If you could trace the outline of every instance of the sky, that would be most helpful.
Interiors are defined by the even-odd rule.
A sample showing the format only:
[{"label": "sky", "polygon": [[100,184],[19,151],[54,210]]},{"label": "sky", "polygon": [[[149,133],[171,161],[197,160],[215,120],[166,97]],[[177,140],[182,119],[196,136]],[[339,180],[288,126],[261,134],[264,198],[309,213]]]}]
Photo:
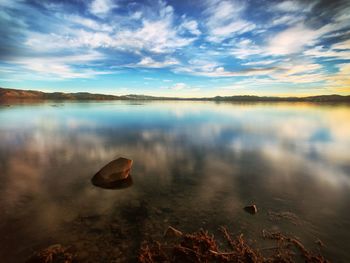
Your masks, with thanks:
[{"label": "sky", "polygon": [[127,1],[123,0],[75,0],[67,1],[19,0],[0,0],[0,87],[48,91],[77,92],[81,91],[119,95],[126,94],[140,94],[160,96],[196,97],[246,95],[273,96],[304,96],[324,94],[350,95],[350,0],[287,0],[283,1],[261,0],[197,0],[192,1],[178,0]]}]

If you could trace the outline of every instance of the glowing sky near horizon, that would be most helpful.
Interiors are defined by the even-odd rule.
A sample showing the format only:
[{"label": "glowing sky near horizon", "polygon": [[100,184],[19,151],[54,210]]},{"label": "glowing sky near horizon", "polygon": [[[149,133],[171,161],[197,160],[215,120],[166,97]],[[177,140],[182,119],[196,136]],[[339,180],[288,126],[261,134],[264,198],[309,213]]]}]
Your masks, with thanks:
[{"label": "glowing sky near horizon", "polygon": [[33,89],[47,91],[77,92],[82,91],[113,94],[142,94],[164,96],[194,97],[249,94],[254,95],[297,96],[323,94],[350,95],[350,1],[311,0],[307,1],[238,0],[172,1],[78,0],[70,1],[0,0],[0,86],[8,88]]}]

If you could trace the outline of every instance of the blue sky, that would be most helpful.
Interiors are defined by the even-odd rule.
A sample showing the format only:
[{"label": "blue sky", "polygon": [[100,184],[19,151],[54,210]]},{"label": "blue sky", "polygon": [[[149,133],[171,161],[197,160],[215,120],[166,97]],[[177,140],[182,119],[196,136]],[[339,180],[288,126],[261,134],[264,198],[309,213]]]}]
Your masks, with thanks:
[{"label": "blue sky", "polygon": [[238,95],[245,94],[256,95],[299,96],[321,94],[350,94],[350,1],[309,0],[299,1],[238,0],[168,1],[80,0],[70,1],[0,0],[0,87],[70,92],[86,91],[96,93],[121,94],[143,94],[163,96],[197,97],[221,95]]}]

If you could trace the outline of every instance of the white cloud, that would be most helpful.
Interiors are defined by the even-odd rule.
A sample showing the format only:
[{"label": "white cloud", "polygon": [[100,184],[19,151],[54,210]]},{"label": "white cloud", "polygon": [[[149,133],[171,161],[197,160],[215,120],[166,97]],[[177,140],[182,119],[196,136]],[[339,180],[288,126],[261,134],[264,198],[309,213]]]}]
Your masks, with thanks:
[{"label": "white cloud", "polygon": [[75,24],[83,26],[89,29],[91,29],[95,31],[100,31],[111,32],[113,31],[113,27],[112,26],[105,23],[98,22],[92,19],[87,18],[76,15],[67,15],[63,17],[66,20],[68,20]]},{"label": "white cloud", "polygon": [[250,69],[245,72],[224,72],[223,75],[231,75],[244,76],[248,78],[238,81],[231,85],[221,87],[221,89],[231,89],[255,87],[268,86],[282,84],[286,83],[289,84],[307,84],[318,83],[323,82],[324,84],[326,80],[326,76],[322,70],[322,66],[320,64],[304,61],[296,61],[292,62],[286,62],[282,63],[279,67],[274,68],[270,68]]},{"label": "white cloud", "polygon": [[171,58],[160,62],[161,61],[156,61],[154,60],[150,57],[143,57],[140,62],[132,66],[135,66],[147,68],[162,68],[171,66],[179,64],[179,63],[180,62],[175,59]]},{"label": "white cloud", "polygon": [[[304,20],[306,20],[307,14],[315,5],[317,1],[306,2],[294,1],[284,1],[272,7],[272,10],[284,12],[288,14],[283,14],[271,21],[271,26],[278,25],[294,25],[278,33],[269,39],[266,49],[267,52],[272,55],[286,55],[299,53],[303,51],[309,46],[313,46],[322,40],[322,38],[328,37],[334,35],[334,31],[338,34],[345,34],[342,32],[336,32],[350,27],[350,15],[349,17],[350,6],[342,9],[338,13],[331,21],[318,28],[310,28],[303,24]],[[347,42],[342,46],[339,45],[339,49],[347,49]],[[298,22],[295,26],[294,24]]]},{"label": "white cloud", "polygon": [[4,7],[8,7],[13,8],[18,6],[18,4],[20,4],[24,2],[24,0],[0,0],[0,6]]},{"label": "white cloud", "polygon": [[273,64],[280,61],[281,60],[271,60],[263,59],[265,60],[252,61],[244,63],[242,63],[242,65],[249,66],[264,66]]},{"label": "white cloud", "polygon": [[271,9],[285,12],[293,12],[301,10],[299,4],[295,1],[284,1],[274,5],[275,6]]},{"label": "white cloud", "polygon": [[216,42],[220,41],[228,37],[232,36],[232,34],[240,34],[253,30],[255,27],[255,25],[249,22],[242,20],[238,20],[236,21],[232,21],[231,23],[217,27],[212,28],[210,32],[211,36],[209,36],[208,40]]},{"label": "white cloud", "polygon": [[69,65],[61,63],[54,63],[41,59],[35,60],[25,60],[18,62],[24,68],[38,74],[43,77],[47,79],[53,79],[60,80],[64,79],[83,78],[87,79],[89,78],[93,78],[97,75],[111,74],[111,72],[105,71],[99,71],[92,69],[77,69]]},{"label": "white cloud", "polygon": [[[266,53],[273,55],[286,55],[300,53],[309,47],[313,46],[322,40],[322,38],[327,37],[337,31],[342,30],[350,26],[350,20],[344,20],[341,15],[333,21],[323,26],[316,29],[309,28],[301,23],[290,27],[278,33],[269,39],[266,48]],[[338,48],[339,49],[349,49],[349,41],[345,41],[340,44],[333,46],[332,51],[334,51]],[[310,51],[308,55],[313,55],[320,54],[321,51],[319,49]],[[324,53],[324,55],[330,57],[337,54],[330,52],[334,54],[327,53],[329,54]]]},{"label": "white cloud", "polygon": [[325,38],[330,38],[345,37],[348,35],[350,35],[350,30],[347,30],[343,31],[330,33],[322,37]]},{"label": "white cloud", "polygon": [[99,52],[95,51],[90,51],[85,53],[77,55],[67,55],[55,56],[35,57],[27,57],[15,58],[7,60],[6,62],[11,63],[18,63],[21,61],[29,61],[44,60],[48,62],[49,64],[49,61],[68,64],[76,64],[87,63],[93,61],[99,61],[105,59],[105,55]]},{"label": "white cloud", "polygon": [[347,6],[343,6],[345,7],[341,9],[335,18],[335,21],[340,23],[343,22],[345,26],[349,26],[350,24],[350,5],[348,2]]},{"label": "white cloud", "polygon": [[180,83],[175,83],[175,84],[169,87],[164,87],[162,88],[168,89],[179,92],[179,91],[184,92],[188,94],[193,92],[197,92],[201,90],[199,87],[192,87],[186,84],[186,83],[178,82]]},{"label": "white cloud", "polygon": [[235,57],[241,59],[246,59],[247,57],[254,56],[255,58],[259,55],[262,56],[266,54],[265,49],[264,47],[257,45],[254,43],[249,39],[240,39],[242,40],[237,40],[231,41],[232,46],[234,47],[230,49],[230,54],[231,54]]},{"label": "white cloud", "polygon": [[273,78],[275,81],[275,85],[276,83],[280,83],[299,84],[307,84],[314,83],[325,82],[325,75],[320,73],[313,73],[311,74],[304,74],[287,76],[283,75],[278,76],[274,76]]},{"label": "white cloud", "polygon": [[269,54],[274,55],[286,55],[301,52],[305,46],[309,46],[314,44],[315,40],[319,35],[319,31],[309,29],[303,25],[296,25],[298,26],[291,27],[277,34],[270,39],[266,50]]},{"label": "white cloud", "polygon": [[176,49],[186,46],[193,42],[195,38],[186,38],[178,36],[171,26],[171,24],[167,21],[162,20],[158,21],[147,21],[145,20],[142,27],[134,31],[128,30],[124,30],[117,32],[113,35],[109,34],[106,32],[92,32],[81,29],[75,30],[71,29],[68,34],[64,35],[54,33],[50,34],[32,33],[25,43],[27,45],[34,49],[41,50],[53,50],[85,47],[98,48],[103,47],[108,48],[112,48],[137,52],[141,50],[145,50],[157,53],[163,53],[172,52]]},{"label": "white cloud", "polygon": [[341,50],[350,50],[350,39],[346,40],[342,42],[339,42],[333,45],[332,44],[332,49]]},{"label": "white cloud", "polygon": [[208,8],[206,12],[210,14],[210,19],[209,17],[208,24],[211,25],[216,25],[221,24],[232,19],[232,17],[237,17],[241,11],[242,11],[246,8],[245,7],[244,3],[236,1],[226,1],[228,0],[221,1],[215,0],[211,0],[207,2],[208,6]]},{"label": "white cloud", "polygon": [[293,12],[301,10],[299,4],[295,1],[285,1],[280,3],[275,6],[275,9],[278,10],[286,12]]},{"label": "white cloud", "polygon": [[130,17],[132,19],[139,20],[142,16],[143,15],[141,11],[137,11],[133,13]]},{"label": "white cloud", "polygon": [[241,13],[245,8],[244,2],[232,1],[209,1],[207,9],[205,13],[209,16],[207,20],[206,25],[208,29],[208,40],[215,42],[220,42],[237,34],[241,34],[253,30],[256,26],[252,23],[247,21],[241,18]]},{"label": "white cloud", "polygon": [[[9,61],[12,64],[19,65],[25,69],[38,74],[38,76],[44,76],[50,78],[60,79],[81,78],[92,78],[97,75],[108,74],[112,72],[106,71],[102,71],[94,70],[88,67],[89,62],[96,61],[102,59],[103,55],[97,52],[91,52],[84,54],[79,55],[63,56],[42,57],[24,58],[20,58]],[[87,67],[83,68],[84,69],[74,67],[77,65],[81,65],[83,62]]]},{"label": "white cloud", "polygon": [[283,66],[286,70],[284,73],[284,74],[289,75],[294,75],[302,73],[305,74],[305,73],[309,73],[317,71],[323,67],[319,64],[315,63],[306,63],[300,62],[298,63],[294,62],[294,64],[290,65],[286,64]]},{"label": "white cloud", "polygon": [[61,34],[53,33],[49,34],[37,33],[30,33],[25,43],[29,47],[37,51],[55,51],[68,50],[72,48],[89,47],[94,48],[105,47],[109,47],[113,45],[113,39],[108,33],[104,32],[94,32],[88,31],[81,29],[74,30],[74,29],[67,30],[67,34]]},{"label": "white cloud", "polygon": [[194,20],[185,20],[180,26],[180,28],[185,30],[194,35],[197,36],[201,34],[201,32],[198,28],[198,23]]},{"label": "white cloud", "polygon": [[[88,70],[88,62],[98,61],[101,54],[84,54],[80,56],[70,56],[64,55],[96,49],[111,55],[106,60],[117,67],[160,68],[168,67],[172,72],[211,77],[216,80],[222,77],[254,77],[259,78],[271,76],[276,82],[289,83],[308,83],[324,80],[324,73],[319,65],[313,62],[316,57],[330,60],[339,59],[350,59],[350,44],[349,39],[329,46],[320,46],[325,37],[342,35],[342,39],[347,39],[345,35],[350,26],[348,8],[342,10],[322,26],[313,29],[306,19],[314,1],[306,3],[299,1],[279,1],[273,5],[274,13],[267,7],[266,14],[271,15],[265,25],[257,25],[247,20],[248,11],[254,10],[250,2],[239,0],[206,0],[201,20],[195,20],[184,14],[175,13],[174,8],[162,0],[134,5],[123,11],[115,12],[117,0],[88,0],[88,13],[78,15],[66,12],[64,4],[60,4],[61,8],[47,8],[53,15],[41,29],[36,25],[20,32],[21,40],[26,38],[23,49],[24,53],[32,51],[37,55],[36,59],[23,58],[15,62],[23,68],[42,74],[61,76],[65,79],[106,73]],[[40,13],[30,5],[17,0],[17,6],[31,10],[33,14],[22,21],[26,22],[33,16]],[[133,52],[141,59],[133,64],[125,65],[130,62],[125,53]],[[6,11],[12,9],[10,0],[0,0],[7,7],[0,11],[0,15],[5,14],[12,19]],[[308,63],[300,65],[294,64],[293,59],[307,58]],[[239,63],[244,66],[253,68],[243,70],[230,67]],[[46,54],[56,54],[56,58],[50,62]],[[37,22],[45,20],[48,16],[43,14]],[[241,34],[249,31],[253,33],[242,36]],[[190,57],[199,59],[190,59],[186,64],[185,59]],[[174,86],[176,90],[182,86]],[[176,58],[182,58],[180,63]],[[83,70],[81,64],[87,67]],[[119,2],[121,6],[125,2]],[[221,82],[231,81],[227,79]]]},{"label": "white cloud", "polygon": [[338,33],[343,33],[345,34],[347,32],[336,32],[336,31],[345,30],[349,30],[350,26],[350,5],[349,3],[348,7],[345,7],[340,10],[336,15],[332,21],[326,24],[319,29],[320,35],[322,35],[322,37],[329,37],[330,35],[334,35],[335,32]]},{"label": "white cloud", "polygon": [[287,14],[285,15],[281,15],[274,18],[272,20],[270,25],[268,25],[268,27],[282,25],[282,26],[291,25],[295,24],[304,20],[305,18],[304,16],[293,14]]},{"label": "white cloud", "polygon": [[177,73],[188,74],[197,76],[201,76],[217,78],[228,77],[255,76],[268,75],[278,69],[274,67],[261,67],[251,68],[234,71],[230,71],[225,69],[223,64],[218,62],[214,60],[206,59],[193,59],[189,60],[187,65],[178,65],[173,68],[173,72]]},{"label": "white cloud", "polygon": [[90,5],[90,12],[95,15],[100,16],[102,16],[106,14],[112,9],[116,7],[117,7],[113,2],[112,0],[93,0]]},{"label": "white cloud", "polygon": [[248,76],[253,76],[266,75],[270,74],[276,70],[275,68],[254,68],[237,71],[229,71],[225,70],[225,68],[221,66],[212,66],[211,68],[207,68],[193,67],[190,66],[186,67],[181,67],[175,68],[175,72],[187,73],[188,74],[199,76],[212,77],[216,78],[227,77]]},{"label": "white cloud", "polygon": [[190,67],[192,70],[206,72],[210,72],[214,70],[218,67],[220,66],[220,64],[212,60],[198,59],[191,59],[193,60],[189,60]]},{"label": "white cloud", "polygon": [[185,83],[177,83],[170,88],[173,90],[177,90],[175,91],[182,90],[188,87]]},{"label": "white cloud", "polygon": [[[171,53],[178,49],[186,46],[192,43],[196,38],[199,33],[198,26],[194,20],[186,21],[178,26],[175,25],[174,12],[172,7],[164,4],[162,4],[155,19],[147,18],[143,18],[140,24],[134,27],[122,27],[117,24],[114,26],[107,24],[98,22],[92,19],[81,19],[81,17],[72,15],[68,17],[69,21],[90,29],[76,28],[66,24],[54,33],[48,34],[33,32],[29,32],[25,44],[33,49],[50,51],[65,50],[73,48],[84,48],[88,47],[95,48],[110,48],[129,51],[138,53],[142,50],[157,53]],[[193,37],[185,37],[180,35],[183,30],[193,33]]]},{"label": "white cloud", "polygon": [[266,75],[270,74],[276,70],[275,68],[254,68],[245,70],[237,71],[227,71],[223,68],[225,67],[219,67],[214,70],[215,71],[205,73],[204,75],[206,76],[219,77],[226,77],[245,76],[249,76]]},{"label": "white cloud", "polygon": [[350,60],[350,48],[347,46],[349,45],[349,41],[344,41],[335,44],[327,48],[323,46],[317,46],[307,50],[303,53],[305,56],[317,58],[327,58],[328,60],[341,59],[346,60]]},{"label": "white cloud", "polygon": [[305,11],[305,6],[300,3],[301,2],[288,0],[279,3],[275,5],[273,5],[272,9],[277,11],[286,12],[296,12]]},{"label": "white cloud", "polygon": [[302,61],[297,61],[286,63],[280,65],[280,69],[275,72],[271,73],[270,76],[271,80],[278,83],[288,83],[292,84],[299,83],[310,83],[325,82],[325,75],[323,71],[322,65],[319,64],[300,60]]},{"label": "white cloud", "polygon": [[193,42],[196,38],[190,38],[180,37],[177,33],[176,29],[173,28],[172,23],[172,14],[162,19],[155,21],[143,20],[143,24],[141,28],[135,31],[128,30],[117,32],[117,33],[113,41],[113,46],[128,49],[132,48],[141,49],[145,49],[157,53],[161,53],[172,52],[176,49],[186,46]]}]

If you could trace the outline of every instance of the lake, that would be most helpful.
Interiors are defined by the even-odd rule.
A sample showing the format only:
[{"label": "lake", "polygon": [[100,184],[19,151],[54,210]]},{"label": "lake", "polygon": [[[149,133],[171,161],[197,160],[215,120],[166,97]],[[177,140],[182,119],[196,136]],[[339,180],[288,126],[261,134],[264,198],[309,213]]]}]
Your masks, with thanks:
[{"label": "lake", "polygon": [[[259,248],[265,246],[260,239],[263,229],[278,231],[298,237],[308,248],[318,249],[315,241],[319,239],[326,245],[322,253],[334,262],[350,262],[350,105],[336,105],[295,103],[227,103],[179,101],[109,101],[105,102],[53,102],[26,104],[0,105],[0,237],[0,256],[2,262],[23,262],[35,251],[57,243],[75,247],[80,258],[89,262],[133,262],[143,240],[160,239],[169,225],[183,231],[194,232],[203,228],[216,235],[220,226],[225,226],[234,234],[242,233]],[[126,189],[108,190],[93,186],[89,180],[103,165],[121,156],[134,160],[132,171],[133,185]],[[256,215],[247,214],[242,207],[255,203],[259,209]]]}]

